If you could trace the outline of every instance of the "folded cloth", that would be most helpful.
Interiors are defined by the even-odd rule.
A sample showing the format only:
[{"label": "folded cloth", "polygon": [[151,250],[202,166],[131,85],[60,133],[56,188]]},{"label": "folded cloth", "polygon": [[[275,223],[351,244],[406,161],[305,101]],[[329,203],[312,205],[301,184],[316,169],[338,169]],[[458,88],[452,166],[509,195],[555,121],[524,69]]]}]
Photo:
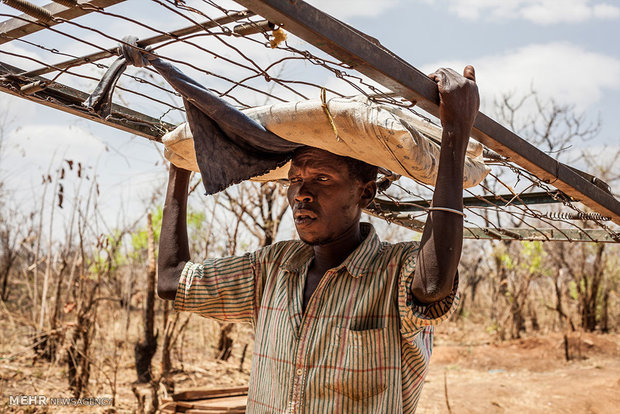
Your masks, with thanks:
[{"label": "folded cloth", "polygon": [[111,103],[114,86],[128,64],[142,67],[150,64],[183,98],[189,126],[191,130],[196,157],[206,194],[215,194],[231,185],[268,172],[286,163],[292,156],[294,150],[303,145],[285,140],[267,130],[237,109],[202,86],[173,66],[147,50],[139,48],[135,37],[125,37],[120,47],[123,56],[112,64],[92,94],[84,103],[87,108],[105,118],[110,115]]}]

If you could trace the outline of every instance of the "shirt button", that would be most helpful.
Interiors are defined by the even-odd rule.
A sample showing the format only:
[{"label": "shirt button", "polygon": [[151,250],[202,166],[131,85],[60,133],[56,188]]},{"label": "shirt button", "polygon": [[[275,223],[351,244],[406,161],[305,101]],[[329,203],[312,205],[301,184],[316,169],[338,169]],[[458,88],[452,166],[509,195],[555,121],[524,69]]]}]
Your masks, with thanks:
[{"label": "shirt button", "polygon": [[300,368],[299,367],[296,371],[297,376],[302,376],[303,372],[304,371]]}]

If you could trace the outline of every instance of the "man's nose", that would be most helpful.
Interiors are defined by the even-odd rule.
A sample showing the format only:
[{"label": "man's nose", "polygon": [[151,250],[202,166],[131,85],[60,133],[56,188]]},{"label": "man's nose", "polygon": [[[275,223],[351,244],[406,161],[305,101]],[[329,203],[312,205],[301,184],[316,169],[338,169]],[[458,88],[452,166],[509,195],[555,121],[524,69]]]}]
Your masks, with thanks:
[{"label": "man's nose", "polygon": [[306,184],[302,184],[299,189],[296,195],[295,196],[295,201],[299,203],[306,203],[311,202],[313,201],[313,197]]}]

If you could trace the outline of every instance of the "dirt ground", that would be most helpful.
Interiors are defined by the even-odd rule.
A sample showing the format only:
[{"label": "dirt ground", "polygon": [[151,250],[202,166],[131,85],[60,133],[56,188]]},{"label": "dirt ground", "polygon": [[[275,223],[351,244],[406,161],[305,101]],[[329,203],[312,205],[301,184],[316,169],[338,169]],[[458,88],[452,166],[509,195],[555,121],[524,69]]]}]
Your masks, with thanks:
[{"label": "dirt ground", "polygon": [[[418,408],[418,413],[615,413],[620,411],[620,334],[600,334],[572,333],[568,335],[570,361],[566,361],[563,334],[559,333],[531,336],[518,340],[498,342],[480,326],[448,322],[438,330],[430,369]],[[135,379],[135,370],[132,359],[133,345],[129,344],[118,354],[117,389],[117,405],[115,409],[85,407],[77,409],[54,407],[21,407],[9,406],[9,395],[30,394],[53,396],[68,396],[65,368],[62,363],[53,365],[40,361],[33,362],[32,353],[26,346],[26,341],[16,340],[10,344],[7,340],[0,350],[0,412],[114,412],[129,413],[135,410],[136,400],[131,390],[131,384]],[[250,359],[249,352],[240,371],[240,362],[243,346],[251,336],[248,328],[239,328],[233,354],[228,362],[215,361],[213,347],[218,325],[209,325],[197,318],[190,326],[189,332],[195,334],[185,339],[182,368],[174,377],[178,389],[208,386],[227,386],[246,385],[249,377]],[[113,378],[100,375],[91,380],[91,388],[96,396],[108,395]],[[159,363],[159,353],[154,358],[155,370]],[[110,363],[101,358],[97,363]]]},{"label": "dirt ground", "polygon": [[[451,413],[455,414],[490,413],[620,413],[620,335],[573,333],[567,335],[570,361],[566,361],[564,335],[557,333],[497,343],[480,340],[472,343],[456,342],[463,335],[456,332],[457,327],[446,324],[447,332],[439,332],[429,372],[418,408],[418,413]],[[446,403],[446,393],[449,407]]]}]

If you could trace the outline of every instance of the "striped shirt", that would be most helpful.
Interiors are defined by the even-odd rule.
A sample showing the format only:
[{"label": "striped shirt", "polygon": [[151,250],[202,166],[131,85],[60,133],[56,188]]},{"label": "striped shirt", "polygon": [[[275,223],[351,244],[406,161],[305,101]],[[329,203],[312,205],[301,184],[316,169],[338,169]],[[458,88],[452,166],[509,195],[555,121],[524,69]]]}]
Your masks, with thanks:
[{"label": "striped shirt", "polygon": [[252,323],[256,333],[249,388],[247,413],[414,413],[420,395],[432,350],[433,326],[446,319],[458,305],[457,277],[450,295],[442,301],[424,306],[415,305],[410,292],[419,242],[406,242],[393,244],[381,242],[370,224],[361,223],[365,240],[341,265],[326,272],[313,294],[304,313],[302,307],[305,280],[313,257],[312,247],[300,241],[279,242],[244,256],[213,259],[200,263],[188,262],[182,273],[175,301],[176,311],[189,311],[220,320]]}]

